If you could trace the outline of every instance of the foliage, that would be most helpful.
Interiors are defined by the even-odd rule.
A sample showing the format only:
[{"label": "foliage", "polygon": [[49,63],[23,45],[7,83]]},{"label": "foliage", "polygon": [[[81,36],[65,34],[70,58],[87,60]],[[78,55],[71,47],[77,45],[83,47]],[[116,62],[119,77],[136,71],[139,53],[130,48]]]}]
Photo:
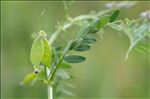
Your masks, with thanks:
[{"label": "foliage", "polygon": [[[150,21],[146,18],[143,19],[143,18],[133,20],[129,20],[127,17],[124,21],[122,21],[110,24],[110,26],[116,30],[120,31],[121,32],[126,34],[130,41],[130,45],[126,54],[125,59],[126,61],[127,59],[129,54],[132,50],[134,48],[137,46],[138,46],[138,50],[142,50],[142,49],[146,51],[148,51],[148,47],[147,50],[144,48],[149,46],[148,42],[149,40],[148,34],[149,35],[150,30],[148,30],[150,25],[149,22]],[[144,41],[142,40],[145,40],[145,44],[147,44],[142,46],[141,44],[141,48],[138,44],[142,42]]]},{"label": "foliage", "polygon": [[[132,49],[136,47],[136,49],[142,52],[143,51],[148,51],[149,49],[149,43],[147,46],[147,43],[150,38],[150,31],[148,30],[150,25],[147,18],[143,18],[132,20],[126,18],[123,20],[116,20],[120,14],[120,10],[118,9],[108,9],[101,11],[98,13],[78,16],[74,18],[68,17],[68,19],[63,25],[59,25],[58,28],[53,34],[49,40],[49,43],[48,41],[45,35],[46,35],[44,31],[40,31],[38,36],[37,37],[34,41],[31,50],[30,59],[34,67],[35,73],[30,73],[26,76],[22,82],[22,84],[24,84],[34,80],[35,78],[37,82],[38,81],[41,80],[48,85],[53,86],[56,90],[58,86],[62,86],[65,84],[62,81],[73,78],[73,76],[67,72],[66,73],[66,68],[71,68],[71,63],[80,63],[86,60],[86,57],[78,55],[71,54],[70,52],[75,51],[81,52],[86,51],[90,49],[92,44],[96,42],[97,42],[97,40],[94,36],[98,34],[102,36],[101,30],[102,31],[103,30],[105,26],[109,26],[116,30],[121,32],[122,33],[126,34],[130,41],[130,45],[125,57],[125,61],[128,57],[128,55],[132,50]],[[75,37],[69,41],[64,49],[63,50],[61,46],[59,47],[50,46],[55,40],[61,31],[65,31],[69,28],[73,26],[73,25],[77,25],[81,28],[77,33]],[[57,94],[61,91],[55,90],[57,95],[55,96],[60,96]],[[68,95],[68,92],[63,90],[64,93],[65,91]],[[70,96],[73,93],[69,93]]]}]

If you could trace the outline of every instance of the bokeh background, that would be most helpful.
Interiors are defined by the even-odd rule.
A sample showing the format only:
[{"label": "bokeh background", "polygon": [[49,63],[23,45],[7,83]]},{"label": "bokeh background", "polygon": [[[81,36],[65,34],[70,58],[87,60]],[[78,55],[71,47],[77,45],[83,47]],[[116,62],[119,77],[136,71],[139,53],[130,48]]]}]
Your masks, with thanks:
[{"label": "bokeh background", "polygon": [[[88,1],[73,2],[69,9],[65,11],[63,2],[59,2],[51,1],[53,2],[21,1],[2,1],[1,4],[1,95],[2,99],[47,99],[47,90],[45,85],[41,83],[38,83],[33,86],[28,85],[20,86],[20,82],[24,77],[25,75],[33,70],[32,65],[29,58],[31,45],[32,45],[34,34],[40,30],[44,30],[48,35],[49,38],[54,31],[56,25],[58,21],[65,21],[65,15],[76,16],[83,14],[87,14],[91,11],[99,11],[105,9],[105,5],[110,1],[102,2],[86,2]],[[93,46],[88,52],[80,53],[87,57],[87,59],[85,63],[77,64],[73,65],[69,72],[75,76],[75,78],[67,82],[74,84],[76,88],[70,89],[75,95],[72,98],[75,99],[148,99],[149,91],[148,85],[149,85],[148,77],[149,73],[149,58],[148,54],[142,54],[135,51],[132,51],[129,56],[128,60],[124,62],[124,58],[127,50],[129,46],[129,41],[128,37],[123,34],[116,31],[108,27],[105,31],[104,38],[95,44]],[[138,18],[140,13],[149,9],[149,1],[139,2],[134,6],[130,8],[125,8],[121,9],[121,16],[118,18],[122,19],[127,17],[131,19]],[[63,41],[67,41],[67,37],[72,33],[68,33],[58,38],[55,44],[59,44]],[[40,16],[42,12],[44,15]],[[68,99],[72,97],[66,97]]]}]

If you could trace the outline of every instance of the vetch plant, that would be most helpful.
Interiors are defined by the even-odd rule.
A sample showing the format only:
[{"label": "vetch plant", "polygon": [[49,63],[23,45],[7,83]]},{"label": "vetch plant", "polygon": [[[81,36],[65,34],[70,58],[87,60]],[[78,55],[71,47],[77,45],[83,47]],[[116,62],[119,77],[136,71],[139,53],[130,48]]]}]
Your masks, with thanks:
[{"label": "vetch plant", "polygon": [[46,37],[46,33],[44,31],[40,31],[38,35],[34,41],[32,45],[30,56],[30,59],[34,69],[34,72],[31,73],[26,76],[22,83],[27,83],[28,81],[35,80],[35,79],[42,80],[48,87],[48,98],[51,99],[53,98],[53,86],[58,82],[60,78],[63,79],[69,79],[71,76],[62,69],[67,68],[68,68],[71,66],[67,64],[70,63],[80,63],[86,60],[87,59],[83,56],[75,55],[69,55],[68,53],[73,50],[76,51],[86,51],[90,49],[91,48],[91,44],[95,43],[97,41],[94,35],[107,24],[115,21],[118,16],[120,12],[120,10],[116,10],[109,16],[110,15],[105,15],[99,18],[94,19],[88,24],[80,29],[75,38],[68,42],[67,46],[65,47],[63,51],[62,50],[61,48],[53,48],[49,42],[48,44],[48,41]]},{"label": "vetch plant", "polygon": [[[89,50],[90,49],[92,44],[96,42],[97,42],[97,40],[94,36],[101,32],[105,26],[109,26],[116,30],[126,34],[128,37],[130,41],[130,45],[126,55],[125,60],[127,59],[129,52],[139,44],[147,44],[147,43],[150,38],[150,30],[148,30],[149,26],[149,23],[147,18],[142,18],[135,20],[131,20],[127,18],[124,20],[116,20],[120,13],[120,9],[107,9],[103,11],[92,15],[82,15],[74,18],[68,17],[68,21],[63,24],[63,26],[58,26],[58,29],[54,32],[49,40],[48,40],[45,32],[41,30],[36,38],[33,42],[30,55],[30,59],[33,66],[34,71],[30,73],[26,76],[22,82],[22,84],[26,84],[26,83],[30,82],[33,84],[37,81],[42,81],[47,85],[48,93],[48,99],[52,99],[58,97],[61,90],[56,90],[61,86],[59,85],[64,84],[60,81],[68,79],[73,78],[73,76],[64,70],[67,68],[71,67],[70,63],[80,63],[85,61],[86,57],[69,53],[72,51],[76,51],[80,52]],[[65,31],[73,25],[77,25],[82,28],[77,32],[77,33],[75,37],[69,41],[68,42],[65,48],[52,46],[52,44],[55,40],[61,31]],[[149,47],[149,43],[148,45],[142,45],[136,49],[140,49],[139,50],[143,49],[147,46]],[[71,94],[71,93],[66,92],[66,93]],[[142,25],[140,24],[138,23],[142,23]],[[102,35],[101,33],[100,36]],[[145,43],[140,43],[143,42]]]}]

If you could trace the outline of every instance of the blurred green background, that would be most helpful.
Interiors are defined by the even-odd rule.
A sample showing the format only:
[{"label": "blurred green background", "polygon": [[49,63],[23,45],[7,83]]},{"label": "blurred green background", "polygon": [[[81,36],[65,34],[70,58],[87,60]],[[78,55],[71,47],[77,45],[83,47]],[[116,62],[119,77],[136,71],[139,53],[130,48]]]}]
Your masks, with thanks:
[{"label": "blurred green background", "polygon": [[[109,1],[105,2],[84,2],[86,1],[78,2],[73,2],[68,10],[64,10],[64,6],[63,2],[42,2],[10,1],[4,2],[4,0],[1,4],[1,54],[1,91],[1,95],[2,99],[47,99],[47,90],[45,85],[41,83],[38,83],[33,86],[28,85],[20,86],[20,82],[24,77],[25,75],[33,70],[32,65],[29,58],[30,50],[33,39],[34,34],[38,32],[42,29],[47,33],[49,37],[54,32],[57,21],[65,21],[65,15],[68,14],[71,16],[77,16],[83,14],[87,14],[91,11],[98,11],[102,10]],[[148,89],[149,81],[148,83],[149,69],[149,58],[148,54],[143,54],[132,51],[129,56],[128,60],[124,62],[125,54],[129,46],[129,42],[128,38],[124,35],[108,27],[105,31],[104,38],[97,43],[88,51],[80,54],[82,54],[87,57],[86,62],[79,64],[73,65],[72,69],[68,71],[75,76],[75,79],[68,81],[76,86],[72,91],[72,92],[76,94],[71,98],[77,99],[115,99],[148,99]],[[138,18],[140,13],[149,9],[149,1],[140,2],[136,5],[130,8],[122,9],[120,19],[127,17],[131,19]],[[58,44],[64,40],[67,40],[67,36],[71,34],[62,34],[66,36],[62,36],[58,38],[55,44]],[[45,12],[43,16],[41,16],[41,12]],[[66,97],[68,99],[72,97]]]}]

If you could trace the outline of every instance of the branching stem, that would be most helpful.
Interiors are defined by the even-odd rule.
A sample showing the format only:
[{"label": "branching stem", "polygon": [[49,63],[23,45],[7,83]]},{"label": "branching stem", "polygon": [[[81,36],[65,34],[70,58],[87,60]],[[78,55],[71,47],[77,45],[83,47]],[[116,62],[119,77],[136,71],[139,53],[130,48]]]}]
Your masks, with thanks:
[{"label": "branching stem", "polygon": [[81,15],[73,18],[69,17],[68,16],[68,21],[64,22],[65,23],[61,26],[58,26],[58,29],[53,33],[52,34],[51,38],[49,40],[50,45],[51,44],[55,41],[57,37],[61,32],[62,31],[64,31],[73,26],[76,22],[90,19],[94,19],[99,18],[99,17],[112,11],[112,9],[107,9],[102,11],[101,11],[95,14],[93,14]]}]

